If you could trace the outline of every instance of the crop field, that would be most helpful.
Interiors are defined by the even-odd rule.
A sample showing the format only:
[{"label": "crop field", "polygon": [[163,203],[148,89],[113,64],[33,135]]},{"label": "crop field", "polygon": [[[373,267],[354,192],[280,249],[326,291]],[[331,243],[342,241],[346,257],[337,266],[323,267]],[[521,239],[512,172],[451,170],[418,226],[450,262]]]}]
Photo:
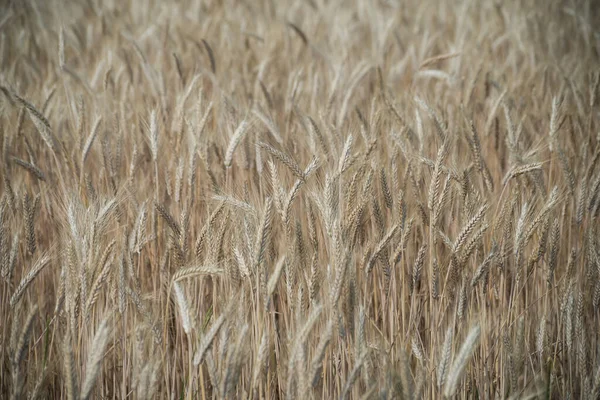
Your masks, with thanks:
[{"label": "crop field", "polygon": [[0,3],[0,399],[536,399],[600,399],[600,8],[590,0],[473,1],[459,0],[148,0],[21,0]]}]

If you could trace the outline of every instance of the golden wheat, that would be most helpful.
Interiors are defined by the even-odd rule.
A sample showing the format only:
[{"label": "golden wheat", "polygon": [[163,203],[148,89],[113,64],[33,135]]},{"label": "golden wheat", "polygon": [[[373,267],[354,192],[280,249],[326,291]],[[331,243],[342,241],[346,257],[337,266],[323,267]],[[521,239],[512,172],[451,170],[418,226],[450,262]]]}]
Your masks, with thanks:
[{"label": "golden wheat", "polygon": [[351,399],[400,398],[597,398],[600,391],[600,349],[597,332],[600,301],[600,112],[600,14],[592,1],[469,2],[332,0],[239,2],[226,0],[64,2],[33,0],[0,4],[0,319],[0,398],[180,398]]}]

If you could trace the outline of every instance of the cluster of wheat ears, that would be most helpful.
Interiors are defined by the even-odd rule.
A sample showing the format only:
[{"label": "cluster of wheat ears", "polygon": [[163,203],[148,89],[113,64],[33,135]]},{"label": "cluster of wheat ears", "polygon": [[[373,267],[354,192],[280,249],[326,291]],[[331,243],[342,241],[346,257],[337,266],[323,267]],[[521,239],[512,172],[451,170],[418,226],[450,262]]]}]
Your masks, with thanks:
[{"label": "cluster of wheat ears", "polygon": [[597,399],[600,394],[600,223],[600,32],[600,14],[592,1],[370,1],[366,0],[246,1],[223,0],[143,1],[24,0],[4,4],[0,13],[0,398],[133,399],[266,399],[575,398]]}]

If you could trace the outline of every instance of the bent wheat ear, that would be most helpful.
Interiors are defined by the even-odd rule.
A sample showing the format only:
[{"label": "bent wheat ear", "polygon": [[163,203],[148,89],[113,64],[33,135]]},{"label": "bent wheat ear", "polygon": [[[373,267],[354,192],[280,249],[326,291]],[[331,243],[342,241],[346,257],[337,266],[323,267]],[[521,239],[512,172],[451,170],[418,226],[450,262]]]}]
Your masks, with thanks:
[{"label": "bent wheat ear", "polygon": [[178,223],[162,204],[156,203],[155,202],[155,207],[157,211],[159,214],[175,234],[179,237],[181,236],[181,229]]},{"label": "bent wheat ear", "polygon": [[70,334],[68,334],[63,343],[64,370],[65,378],[65,382],[68,400],[75,400],[77,395],[76,396],[77,388],[77,381],[75,369],[75,362],[71,343]]},{"label": "bent wheat ear", "polygon": [[10,304],[11,308],[15,306],[22,296],[29,285],[37,276],[50,260],[49,254],[43,254],[38,260],[28,274],[24,277],[15,290],[10,300]]},{"label": "bent wheat ear", "polygon": [[510,170],[503,180],[503,184],[506,184],[510,180],[521,175],[534,171],[542,170],[543,163],[534,163],[518,166],[516,166]]},{"label": "bent wheat ear", "polygon": [[427,250],[427,245],[422,245],[418,253],[414,266],[413,270],[412,283],[412,290],[417,290],[420,282],[421,277],[421,273],[424,262],[425,254],[426,248]]},{"label": "bent wheat ear", "polygon": [[13,162],[28,171],[41,181],[46,181],[45,176],[43,172],[36,166],[33,164],[15,157],[12,157]]},{"label": "bent wheat ear", "polygon": [[299,179],[303,181],[306,179],[304,172],[300,167],[297,162],[288,155],[276,149],[265,143],[259,143],[259,146],[265,150],[270,154],[281,162],[288,167],[293,174]]},{"label": "bent wheat ear", "polygon": [[267,116],[258,109],[253,109],[253,114],[266,126],[273,137],[279,144],[283,144],[283,140],[277,127],[273,121]]},{"label": "bent wheat ear", "polygon": [[464,244],[468,236],[472,233],[474,228],[482,219],[487,209],[487,204],[484,204],[475,214],[468,222],[463,228],[459,234],[454,244],[453,250],[454,254],[458,252]]},{"label": "bent wheat ear", "polygon": [[62,70],[65,64],[65,53],[64,33],[64,29],[61,25],[61,27],[59,31],[59,47],[58,51],[59,55],[59,66]]},{"label": "bent wheat ear", "polygon": [[267,366],[268,360],[267,356],[270,350],[270,340],[269,335],[266,330],[262,335],[262,336],[255,362],[253,368],[252,388],[255,389],[261,372],[265,370]]},{"label": "bent wheat ear", "polygon": [[325,329],[325,333],[322,334],[315,352],[315,355],[311,361],[310,365],[309,374],[309,384],[314,387],[318,382],[319,374],[321,370],[324,357],[325,357],[327,348],[331,341],[333,326],[333,321],[330,319]]},{"label": "bent wheat ear", "polygon": [[550,151],[553,151],[553,147],[555,143],[556,138],[555,137],[557,132],[559,128],[558,119],[559,119],[558,114],[559,114],[562,101],[558,96],[554,96],[552,100],[552,109],[550,121],[549,134],[549,145]]},{"label": "bent wheat ear", "polygon": [[353,141],[353,136],[349,135],[346,141],[339,160],[338,164],[338,168],[337,175],[341,175],[346,169],[349,161],[350,159],[350,154]]},{"label": "bent wheat ear", "polygon": [[267,297],[270,298],[274,292],[284,267],[286,263],[286,261],[285,257],[282,257],[278,262],[272,275],[269,279],[267,286]]},{"label": "bent wheat ear", "polygon": [[29,338],[31,334],[31,331],[34,318],[38,311],[38,307],[36,304],[31,310],[28,315],[25,321],[14,352],[13,359],[13,368],[17,368],[23,359]]},{"label": "bent wheat ear", "polygon": [[150,116],[149,138],[150,142],[150,148],[153,160],[155,162],[157,161],[158,151],[158,124],[156,110],[153,110]]},{"label": "bent wheat ear", "polygon": [[87,301],[85,308],[86,312],[86,318],[90,319],[89,318],[91,309],[97,300],[99,296],[101,288],[109,275],[110,271],[111,264],[107,262],[108,257],[112,249],[116,242],[112,241],[109,245],[105,251],[105,255],[102,259],[101,265],[103,265],[102,269],[93,283],[90,290],[90,294]]},{"label": "bent wheat ear", "polygon": [[366,351],[360,355],[356,361],[354,366],[348,377],[341,395],[340,399],[345,400],[349,396],[352,386],[358,377],[358,375],[368,355],[368,351]]},{"label": "bent wheat ear", "polygon": [[270,232],[272,218],[271,214],[272,208],[272,202],[271,198],[268,198],[265,207],[259,228],[259,229],[256,235],[254,250],[254,267],[257,268],[262,263],[264,252],[266,248],[268,239]]},{"label": "bent wheat ear", "polygon": [[234,151],[244,136],[248,129],[249,124],[245,118],[235,131],[231,139],[228,147],[225,154],[225,159],[224,161],[225,167],[230,168],[231,166]]},{"label": "bent wheat ear", "polygon": [[382,253],[386,248],[386,247],[391,240],[393,238],[399,227],[397,223],[387,233],[378,244],[370,258],[365,273],[369,274],[373,268],[374,264],[376,260]]},{"label": "bent wheat ear", "polygon": [[90,398],[94,386],[98,375],[100,371],[101,364],[103,359],[106,346],[108,342],[110,329],[108,325],[107,319],[104,319],[100,325],[94,337],[90,353],[89,353],[86,365],[86,375],[83,384],[80,396],[80,400],[86,400]]},{"label": "bent wheat ear", "polygon": [[93,127],[88,137],[82,150],[81,163],[81,168],[82,170],[84,165],[87,157],[97,135],[99,128],[100,124],[102,121],[102,117],[97,117],[93,125]]},{"label": "bent wheat ear", "polygon": [[175,283],[184,279],[191,278],[197,276],[203,275],[214,276],[218,276],[223,274],[223,270],[214,266],[208,265],[203,266],[197,266],[182,268],[175,273],[172,278],[172,282]]},{"label": "bent wheat ear", "polygon": [[437,204],[437,199],[439,192],[440,186],[440,182],[442,170],[442,165],[449,151],[449,138],[446,136],[442,145],[438,150],[434,167],[434,171],[430,183],[428,197],[428,210],[433,211]]},{"label": "bent wheat ear", "polygon": [[45,116],[39,111],[30,103],[21,97],[19,95],[15,94],[16,99],[26,108],[31,119],[40,135],[47,146],[54,152],[56,151],[57,141],[53,134],[49,123]]},{"label": "bent wheat ear", "polygon": [[203,360],[206,353],[210,348],[216,336],[223,325],[226,319],[226,315],[222,314],[213,324],[208,332],[204,336],[197,351],[194,356],[193,362],[194,366],[198,366]]},{"label": "bent wheat ear", "polygon": [[25,227],[27,243],[27,247],[29,254],[33,255],[37,247],[35,232],[35,226],[34,224],[36,208],[36,204],[39,198],[38,196],[33,203],[28,193],[25,193],[23,201],[23,208],[25,223]]},{"label": "bent wheat ear", "polygon": [[447,371],[450,360],[452,342],[453,332],[453,327],[451,326],[447,329],[441,353],[441,358],[438,365],[437,372],[437,382],[438,388],[442,389],[446,380]]},{"label": "bent wheat ear", "polygon": [[178,305],[182,322],[183,327],[185,334],[189,336],[191,331],[191,321],[189,313],[189,309],[188,304],[182,289],[178,282],[174,282],[173,287],[175,294],[176,301]]},{"label": "bent wheat ear", "polygon": [[472,328],[461,348],[451,369],[445,386],[444,393],[445,396],[449,397],[454,395],[465,368],[479,340],[481,330],[479,326]]}]

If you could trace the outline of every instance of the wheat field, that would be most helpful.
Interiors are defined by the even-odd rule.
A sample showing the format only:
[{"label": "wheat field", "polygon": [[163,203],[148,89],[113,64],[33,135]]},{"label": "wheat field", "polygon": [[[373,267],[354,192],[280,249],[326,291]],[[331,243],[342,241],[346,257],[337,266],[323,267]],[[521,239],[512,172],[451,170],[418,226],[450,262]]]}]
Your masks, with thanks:
[{"label": "wheat field", "polygon": [[82,1],[66,0],[23,0],[0,4],[0,319],[0,397],[14,399],[522,399],[600,399],[600,104],[600,8],[590,1],[281,0]]}]

